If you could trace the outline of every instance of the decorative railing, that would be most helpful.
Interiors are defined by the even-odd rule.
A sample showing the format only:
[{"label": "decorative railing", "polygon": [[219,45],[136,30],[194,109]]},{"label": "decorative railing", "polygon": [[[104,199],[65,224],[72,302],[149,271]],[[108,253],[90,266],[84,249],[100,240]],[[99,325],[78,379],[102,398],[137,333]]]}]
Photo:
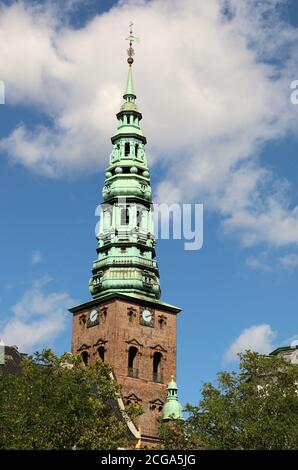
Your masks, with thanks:
[{"label": "decorative railing", "polygon": [[150,267],[157,268],[157,262],[154,260],[147,259],[140,256],[113,256],[112,260],[108,258],[106,259],[99,260],[95,263],[97,267],[112,266],[116,264],[119,265],[128,265],[132,263],[134,264],[138,264],[146,267]]}]

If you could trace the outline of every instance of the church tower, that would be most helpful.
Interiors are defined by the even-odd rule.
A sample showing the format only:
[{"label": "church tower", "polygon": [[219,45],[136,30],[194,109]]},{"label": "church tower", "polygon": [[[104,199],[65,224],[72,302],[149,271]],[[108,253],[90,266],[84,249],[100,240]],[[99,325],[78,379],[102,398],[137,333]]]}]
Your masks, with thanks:
[{"label": "church tower", "polygon": [[116,132],[112,139],[112,148],[103,189],[99,229],[97,235],[98,242],[97,257],[92,266],[92,275],[89,282],[89,289],[93,299],[70,309],[73,315],[72,352],[81,356],[83,362],[88,363],[100,359],[112,365],[116,379],[121,384],[124,403],[137,402],[142,405],[144,412],[137,422],[141,433],[143,444],[151,444],[157,441],[157,418],[161,417],[161,413],[167,394],[167,385],[171,377],[176,375],[176,315],[181,309],[159,300],[161,296],[158,266],[156,259],[153,223],[150,175],[145,151],[146,139],[140,127],[142,116],[136,104],[136,95],[134,90],[132,69],[134,51],[132,46],[135,39],[130,29],[128,56],[128,77],[122,105],[117,115],[118,124]]}]

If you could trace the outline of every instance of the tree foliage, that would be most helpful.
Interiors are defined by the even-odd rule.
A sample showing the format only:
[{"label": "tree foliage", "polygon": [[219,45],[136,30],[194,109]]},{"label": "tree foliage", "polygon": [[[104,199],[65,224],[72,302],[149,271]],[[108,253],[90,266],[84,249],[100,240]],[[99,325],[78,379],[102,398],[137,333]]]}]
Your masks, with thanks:
[{"label": "tree foliage", "polygon": [[[9,449],[115,449],[129,445],[127,426],[117,406],[116,401],[120,391],[120,387],[110,376],[111,368],[99,360],[94,365],[82,366],[80,359],[67,353],[58,358],[51,350],[46,350],[25,359],[22,363],[20,373],[0,376],[0,449]],[[132,417],[138,414],[141,410],[131,406],[127,413]]]},{"label": "tree foliage", "polygon": [[214,386],[210,383],[205,384],[202,389],[202,398],[197,406],[187,405],[188,418],[184,421],[180,420],[165,426],[161,426],[160,433],[163,444],[166,449],[180,449],[253,450],[298,449],[298,366],[287,362],[281,357],[273,357],[263,356],[249,351],[240,356],[240,369],[238,373],[230,373],[226,372],[218,374],[218,385]]}]

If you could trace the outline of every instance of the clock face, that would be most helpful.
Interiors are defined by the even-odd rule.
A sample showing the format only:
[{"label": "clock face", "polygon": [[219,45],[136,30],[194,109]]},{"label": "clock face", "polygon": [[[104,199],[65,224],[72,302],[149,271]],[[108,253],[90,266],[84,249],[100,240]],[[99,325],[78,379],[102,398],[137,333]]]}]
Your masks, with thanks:
[{"label": "clock face", "polygon": [[149,323],[152,321],[152,312],[150,310],[146,309],[145,308],[142,312],[142,317],[144,321],[144,322]]},{"label": "clock face", "polygon": [[91,311],[89,317],[89,318],[91,322],[95,322],[97,320],[98,316],[98,311],[94,309],[94,310]]}]

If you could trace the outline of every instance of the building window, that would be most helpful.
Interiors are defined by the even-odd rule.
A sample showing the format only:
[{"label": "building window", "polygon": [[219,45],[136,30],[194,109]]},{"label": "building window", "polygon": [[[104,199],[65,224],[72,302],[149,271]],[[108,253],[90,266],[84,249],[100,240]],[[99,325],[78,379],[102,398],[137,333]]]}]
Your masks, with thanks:
[{"label": "building window", "polygon": [[103,228],[106,229],[110,228],[111,224],[112,217],[112,213],[111,209],[105,209],[103,215]]},{"label": "building window", "polygon": [[136,309],[132,307],[129,307],[128,310],[127,314],[129,319],[129,322],[133,322],[136,317]]},{"label": "building window", "polygon": [[137,227],[140,227],[142,223],[143,212],[142,209],[138,209],[136,214],[137,216]]},{"label": "building window", "polygon": [[128,376],[130,377],[134,377],[134,378],[138,377],[138,370],[136,367],[136,359],[138,351],[138,350],[135,346],[131,346],[129,349],[128,354]]},{"label": "building window", "polygon": [[129,219],[130,221],[129,213],[129,209],[127,208],[122,208],[121,211],[121,225],[129,225]]},{"label": "building window", "polygon": [[88,365],[89,357],[89,356],[87,351],[83,351],[81,354],[81,358],[83,363],[85,364],[83,365]]},{"label": "building window", "polygon": [[135,156],[138,157],[138,154],[139,146],[140,145],[136,144],[135,149]]},{"label": "building window", "polygon": [[97,350],[99,358],[104,362],[105,350],[104,346],[100,346]]},{"label": "building window", "polygon": [[161,368],[162,354],[159,352],[155,352],[153,355],[153,381],[158,383],[162,383],[163,382],[162,377]]},{"label": "building window", "polygon": [[163,405],[159,400],[155,402],[152,402],[150,405],[150,410],[154,412],[158,412],[158,413],[162,412],[163,406]]},{"label": "building window", "polygon": [[164,315],[160,315],[158,321],[160,328],[161,329],[162,329],[166,326],[167,322],[167,320],[165,316]]},{"label": "building window", "polygon": [[129,156],[130,154],[130,145],[127,141],[125,144],[125,156]]}]

